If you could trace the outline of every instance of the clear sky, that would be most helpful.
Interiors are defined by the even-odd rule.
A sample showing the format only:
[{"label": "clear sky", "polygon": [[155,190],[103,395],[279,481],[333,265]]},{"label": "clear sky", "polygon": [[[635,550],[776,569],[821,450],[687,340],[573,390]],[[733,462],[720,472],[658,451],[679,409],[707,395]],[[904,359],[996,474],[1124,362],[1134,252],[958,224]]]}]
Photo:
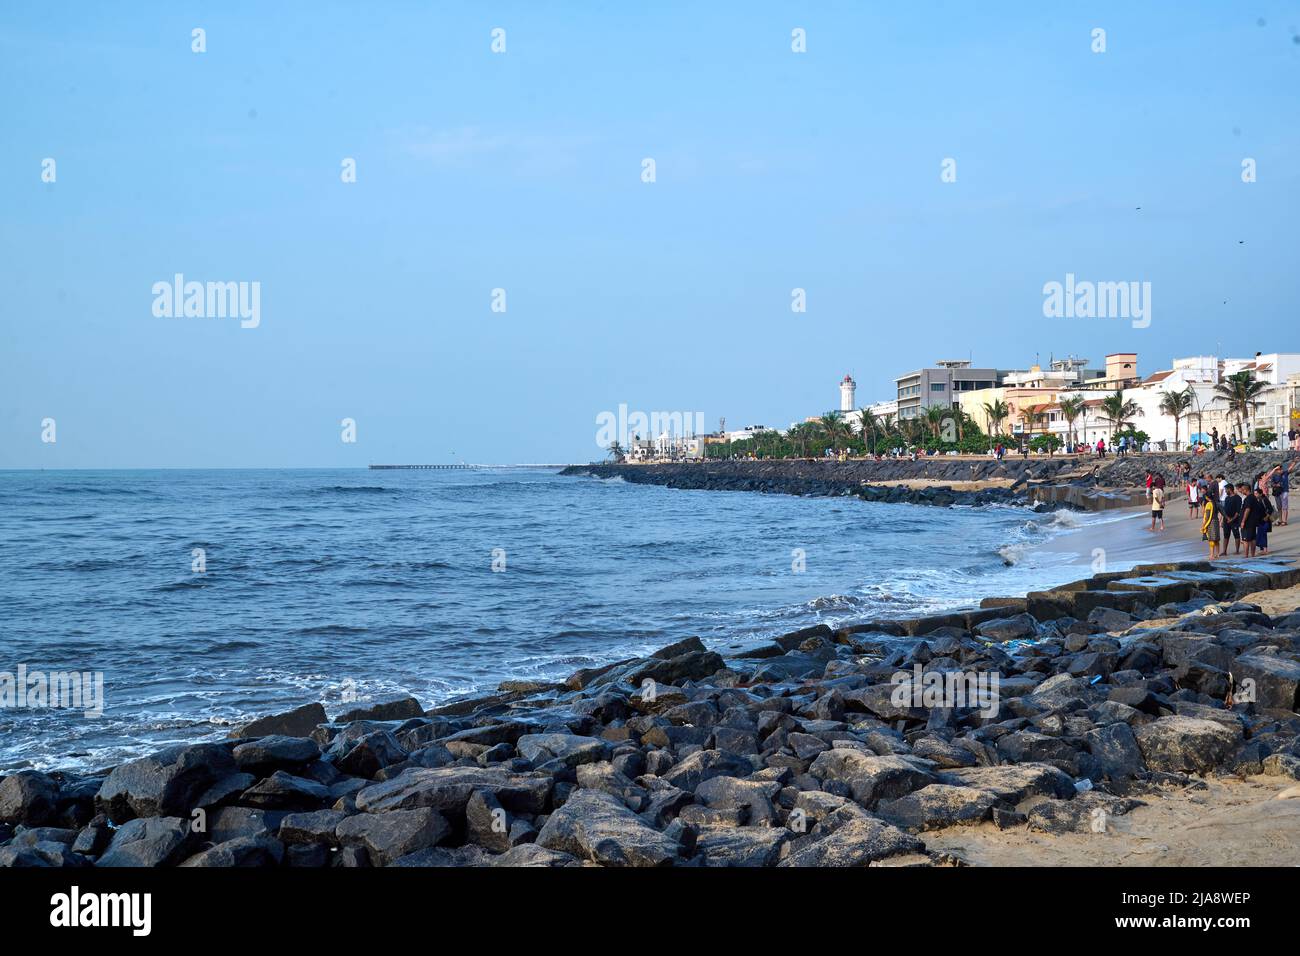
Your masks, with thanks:
[{"label": "clear sky", "polygon": [[[1299,351],[1300,7],[1296,2],[904,3],[83,3],[9,1],[0,18],[0,467],[340,466],[399,461],[558,462],[598,458],[596,416],[607,409],[702,411],[708,425],[786,424],[838,405],[837,382],[847,370],[859,381],[859,404],[893,396],[893,376],[940,358],[973,357],[978,365],[1025,367],[1040,356],[1136,350],[1143,375],[1178,355]],[[1070,272],[1085,280],[1152,282],[1152,322],[1043,317],[1043,285]],[[188,280],[260,282],[260,321],[155,316],[152,286],[179,273]],[[806,29],[807,53],[791,52],[793,28]],[[793,288],[806,288],[807,312],[791,312]],[[1245,157],[1256,159],[1258,182],[1240,181]],[[940,182],[943,159],[956,160],[957,182]],[[341,419],[355,419],[357,442],[341,441]],[[192,29],[206,30],[206,53],[192,53]],[[340,181],[346,157],[356,159],[356,183]],[[41,442],[44,418],[55,419],[57,442]],[[493,288],[506,290],[506,312],[491,311]],[[642,159],[655,159],[656,182],[642,182]],[[505,53],[491,51],[493,28],[505,29]],[[1106,30],[1106,52],[1091,52],[1096,27]],[[42,182],[44,159],[55,159],[55,182]]]}]

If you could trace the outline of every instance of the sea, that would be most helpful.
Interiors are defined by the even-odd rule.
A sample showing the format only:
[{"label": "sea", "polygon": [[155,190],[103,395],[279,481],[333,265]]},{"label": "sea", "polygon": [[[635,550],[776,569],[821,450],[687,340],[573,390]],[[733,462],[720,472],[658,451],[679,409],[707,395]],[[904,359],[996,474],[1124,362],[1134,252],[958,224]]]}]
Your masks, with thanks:
[{"label": "sea", "polygon": [[0,769],[95,770],[177,743],[225,737],[234,723],[319,700],[331,714],[360,702],[409,692],[427,706],[494,687],[504,679],[560,679],[574,670],[646,653],[693,634],[724,654],[818,622],[837,625],[976,605],[984,595],[1013,595],[1087,575],[1067,553],[1040,546],[1102,518],[1005,506],[949,508],[738,492],[686,491],[609,479],[562,476],[554,468],[496,467],[461,470],[0,471],[0,678],[75,672],[103,682],[102,707],[77,709],[30,698],[0,708]]}]

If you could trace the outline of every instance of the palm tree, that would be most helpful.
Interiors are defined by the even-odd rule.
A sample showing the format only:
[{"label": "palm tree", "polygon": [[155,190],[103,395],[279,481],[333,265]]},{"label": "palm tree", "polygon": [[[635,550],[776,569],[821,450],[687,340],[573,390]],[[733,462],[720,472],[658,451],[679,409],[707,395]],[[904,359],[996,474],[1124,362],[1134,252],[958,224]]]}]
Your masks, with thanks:
[{"label": "palm tree", "polygon": [[873,412],[868,408],[863,407],[860,411],[859,432],[864,442],[864,447],[868,454],[874,453],[875,445],[875,434],[879,427],[879,423]]},{"label": "palm tree", "polygon": [[991,403],[984,403],[983,407],[986,417],[986,423],[990,426],[989,431],[1001,435],[1001,423],[1009,417],[1010,412],[1006,403],[999,399]]},{"label": "palm tree", "polygon": [[1168,415],[1174,419],[1175,427],[1175,438],[1174,443],[1176,451],[1179,441],[1179,425],[1181,418],[1188,414],[1194,400],[1190,382],[1184,391],[1166,391],[1161,393],[1161,400],[1158,408],[1161,413]]},{"label": "palm tree", "polygon": [[1122,431],[1125,424],[1134,418],[1145,414],[1135,401],[1124,399],[1122,390],[1116,390],[1116,392],[1102,400],[1100,417],[1111,425],[1111,439],[1113,443],[1115,432]]},{"label": "palm tree", "polygon": [[608,448],[608,455],[616,463],[623,463],[625,460],[625,452],[621,445],[618,441],[613,441]]},{"label": "palm tree", "polygon": [[843,422],[842,415],[839,411],[834,411],[820,417],[818,424],[823,437],[829,443],[829,447],[834,448],[845,427]]},{"label": "palm tree", "polygon": [[1256,398],[1266,388],[1266,384],[1256,380],[1252,371],[1247,368],[1227,378],[1223,382],[1215,386],[1215,394],[1217,398],[1223,398],[1227,403],[1229,412],[1237,417],[1240,428],[1243,424],[1253,419],[1253,411],[1264,403]]},{"label": "palm tree", "polygon": [[926,424],[934,438],[939,439],[942,427],[945,420],[951,416],[951,411],[943,406],[932,406],[926,410],[925,417]]},{"label": "palm tree", "polygon": [[974,427],[978,433],[978,426],[970,416],[964,409],[957,409],[956,418],[958,437],[959,442],[964,441],[965,429]]},{"label": "palm tree", "polygon": [[1037,411],[1032,407],[1027,407],[1021,410],[1020,415],[1022,422],[1027,429],[1026,434],[1027,437],[1033,435],[1033,428],[1034,424],[1042,421],[1043,417],[1042,413]]},{"label": "palm tree", "polygon": [[1075,442],[1075,431],[1074,422],[1084,414],[1086,407],[1086,399],[1080,395],[1076,395],[1059,400],[1059,406],[1060,412],[1067,423],[1071,447]]},{"label": "palm tree", "polygon": [[766,432],[760,433],[760,440],[768,446],[770,457],[779,457],[782,449],[783,439],[780,433],[775,428]]},{"label": "palm tree", "polygon": [[807,457],[807,445],[813,426],[809,423],[801,423],[791,427],[786,435],[790,440],[793,446],[797,444],[799,451],[799,457]]}]

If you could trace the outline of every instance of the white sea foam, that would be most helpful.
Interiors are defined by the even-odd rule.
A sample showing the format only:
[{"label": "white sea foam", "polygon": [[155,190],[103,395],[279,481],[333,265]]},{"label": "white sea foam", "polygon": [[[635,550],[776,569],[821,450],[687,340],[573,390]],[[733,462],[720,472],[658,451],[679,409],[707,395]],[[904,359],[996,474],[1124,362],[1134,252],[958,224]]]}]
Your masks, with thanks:
[{"label": "white sea foam", "polygon": [[1027,546],[1023,544],[1009,544],[997,549],[996,553],[1001,557],[1005,565],[1012,566],[1019,564],[1024,559],[1027,550]]}]

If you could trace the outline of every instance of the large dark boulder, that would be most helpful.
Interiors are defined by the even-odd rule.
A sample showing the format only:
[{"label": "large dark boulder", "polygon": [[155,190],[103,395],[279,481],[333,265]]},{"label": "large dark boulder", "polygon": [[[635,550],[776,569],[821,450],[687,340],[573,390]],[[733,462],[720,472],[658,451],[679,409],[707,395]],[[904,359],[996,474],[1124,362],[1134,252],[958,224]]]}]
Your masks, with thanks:
[{"label": "large dark boulder", "polygon": [[201,868],[246,868],[276,866],[282,861],[285,849],[279,841],[266,837],[242,837],[231,841],[223,842],[186,859],[179,866]]},{"label": "large dark boulder", "polygon": [[935,782],[934,775],[900,756],[893,755],[881,756],[864,753],[855,749],[836,747],[819,755],[809,768],[809,773],[824,784],[829,781],[846,784],[857,802],[869,808],[881,800],[896,799]]},{"label": "large dark boulder", "polygon": [[59,801],[59,787],[56,781],[47,774],[30,770],[21,770],[4,777],[0,782],[0,823],[22,824],[31,827],[42,826],[56,820]]},{"label": "large dark boulder", "polygon": [[202,794],[219,779],[238,772],[229,747],[221,743],[171,747],[154,755],[120,765],[111,772],[96,795],[96,806],[118,824],[137,817],[154,817],[158,816],[189,817]]},{"label": "large dark boulder", "polygon": [[661,775],[661,779],[674,787],[692,792],[704,781],[720,776],[745,776],[754,771],[753,764],[745,757],[719,750],[701,750],[690,754],[667,770]]},{"label": "large dark boulder", "polygon": [[710,827],[702,830],[696,843],[694,856],[706,867],[744,867],[749,868],[774,866],[778,862],[783,845],[790,840],[790,830],[780,827],[750,826],[733,827]]},{"label": "large dark boulder", "polygon": [[1288,658],[1259,654],[1237,656],[1229,668],[1236,684],[1235,691],[1239,694],[1246,680],[1253,681],[1255,703],[1262,708],[1295,711],[1300,710],[1300,664]]},{"label": "large dark boulder", "polygon": [[1028,613],[1022,613],[1014,616],[989,620],[976,625],[975,632],[987,640],[1001,643],[1014,640],[1031,638],[1037,634],[1038,621]]},{"label": "large dark boulder", "polygon": [[536,839],[539,846],[609,866],[632,867],[653,867],[670,865],[678,858],[679,846],[677,841],[649,826],[615,797],[599,791],[579,790],[560,808],[550,815]]},{"label": "large dark boulder", "polygon": [[198,839],[191,831],[189,821],[175,817],[150,817],[130,820],[117,830],[108,848],[95,863],[99,867],[152,867],[173,865],[186,857]]},{"label": "large dark boulder", "polygon": [[228,736],[235,738],[247,738],[280,735],[295,737],[308,737],[317,726],[327,721],[325,710],[320,703],[312,703],[281,714],[269,715],[255,720],[232,730]]},{"label": "large dark boulder", "polygon": [[881,817],[899,827],[907,830],[922,831],[980,822],[989,818],[992,808],[997,801],[996,797],[987,790],[935,783],[895,800],[879,803],[878,811]]},{"label": "large dark boulder", "polygon": [[351,709],[338,715],[334,722],[338,724],[345,724],[353,721],[362,720],[389,721],[424,716],[424,711],[418,700],[409,695],[403,695],[398,697]]},{"label": "large dark boulder", "polygon": [[386,730],[367,734],[361,738],[336,761],[338,769],[348,775],[372,779],[383,769],[406,760],[408,755],[392,733]]},{"label": "large dark boulder", "polygon": [[335,832],[339,845],[363,847],[367,852],[373,866],[386,866],[404,856],[434,846],[450,835],[451,829],[446,819],[435,809],[428,806],[376,814],[361,813],[344,819],[338,825]]},{"label": "large dark boulder", "polygon": [[1235,732],[1221,722],[1189,717],[1172,716],[1162,718],[1137,728],[1135,737],[1147,768],[1154,771],[1207,774],[1227,761],[1234,753],[1242,738],[1240,728]]},{"label": "large dark boulder", "polygon": [[939,781],[951,785],[987,790],[1003,803],[1016,804],[1032,796],[1071,797],[1075,794],[1073,779],[1058,768],[1047,764],[1025,764],[978,767],[944,771],[939,774]]},{"label": "large dark boulder", "polygon": [[647,680],[660,684],[676,685],[686,680],[700,680],[725,667],[725,663],[720,655],[713,651],[695,650],[670,658],[649,658],[601,677],[595,683],[606,683],[610,679],[624,680],[639,688]]},{"label": "large dark boulder", "polygon": [[1109,816],[1124,815],[1136,807],[1145,805],[1141,801],[1090,791],[1068,800],[1051,799],[1038,802],[1027,814],[1027,821],[1030,829],[1054,834],[1067,833],[1104,833],[1107,829]]},{"label": "large dark boulder", "polygon": [[583,866],[582,861],[570,854],[544,848],[532,843],[525,843],[514,847],[507,852],[491,861],[489,865],[496,867],[523,867],[542,868]]},{"label": "large dark boulder", "polygon": [[348,816],[343,811],[328,809],[310,812],[286,814],[280,822],[278,832],[279,838],[285,845],[298,845],[318,843],[337,846],[336,828]]},{"label": "large dark boulder", "polygon": [[245,792],[240,799],[241,803],[264,810],[307,811],[318,809],[330,799],[330,791],[323,784],[278,770]]},{"label": "large dark boulder", "polygon": [[472,794],[466,806],[466,834],[467,842],[480,846],[492,852],[503,853],[511,848],[511,822],[507,812],[490,792],[480,789]]},{"label": "large dark boulder", "polygon": [[923,852],[925,846],[920,839],[884,821],[866,814],[847,812],[852,804],[834,812],[797,844],[778,865],[782,867],[861,867],[898,854]]},{"label": "large dark boulder", "polygon": [[278,769],[293,769],[318,759],[320,752],[318,744],[309,738],[271,735],[236,746],[232,751],[232,755],[240,771],[260,776]]},{"label": "large dark boulder", "polygon": [[490,768],[451,766],[438,768],[415,768],[406,771],[394,779],[366,787],[357,794],[356,803],[359,810],[374,813],[419,807],[432,807],[455,817],[462,817],[471,794],[480,789],[490,792],[505,809],[523,813],[539,813],[545,810],[554,785],[554,777],[544,773],[518,773],[497,767]]},{"label": "large dark boulder", "polygon": [[748,826],[769,827],[776,825],[777,815],[774,799],[782,788],[779,782],[749,780],[719,775],[703,782],[695,789],[695,799],[704,806],[716,810],[743,810],[743,823]]},{"label": "large dark boulder", "polygon": [[1088,751],[1095,759],[1097,768],[1104,777],[1116,781],[1121,781],[1140,775],[1144,769],[1143,759],[1134,734],[1128,724],[1121,722],[1114,722],[1088,732],[1085,736]]},{"label": "large dark boulder", "polygon": [[208,815],[204,831],[200,834],[213,844],[229,841],[243,837],[264,836],[274,836],[285,814],[278,811],[271,811],[239,806],[220,807]]},{"label": "large dark boulder", "polygon": [[520,736],[516,744],[517,753],[537,767],[550,764],[560,767],[572,768],[584,764],[609,760],[612,748],[608,742],[598,738],[565,733],[544,733]]}]

